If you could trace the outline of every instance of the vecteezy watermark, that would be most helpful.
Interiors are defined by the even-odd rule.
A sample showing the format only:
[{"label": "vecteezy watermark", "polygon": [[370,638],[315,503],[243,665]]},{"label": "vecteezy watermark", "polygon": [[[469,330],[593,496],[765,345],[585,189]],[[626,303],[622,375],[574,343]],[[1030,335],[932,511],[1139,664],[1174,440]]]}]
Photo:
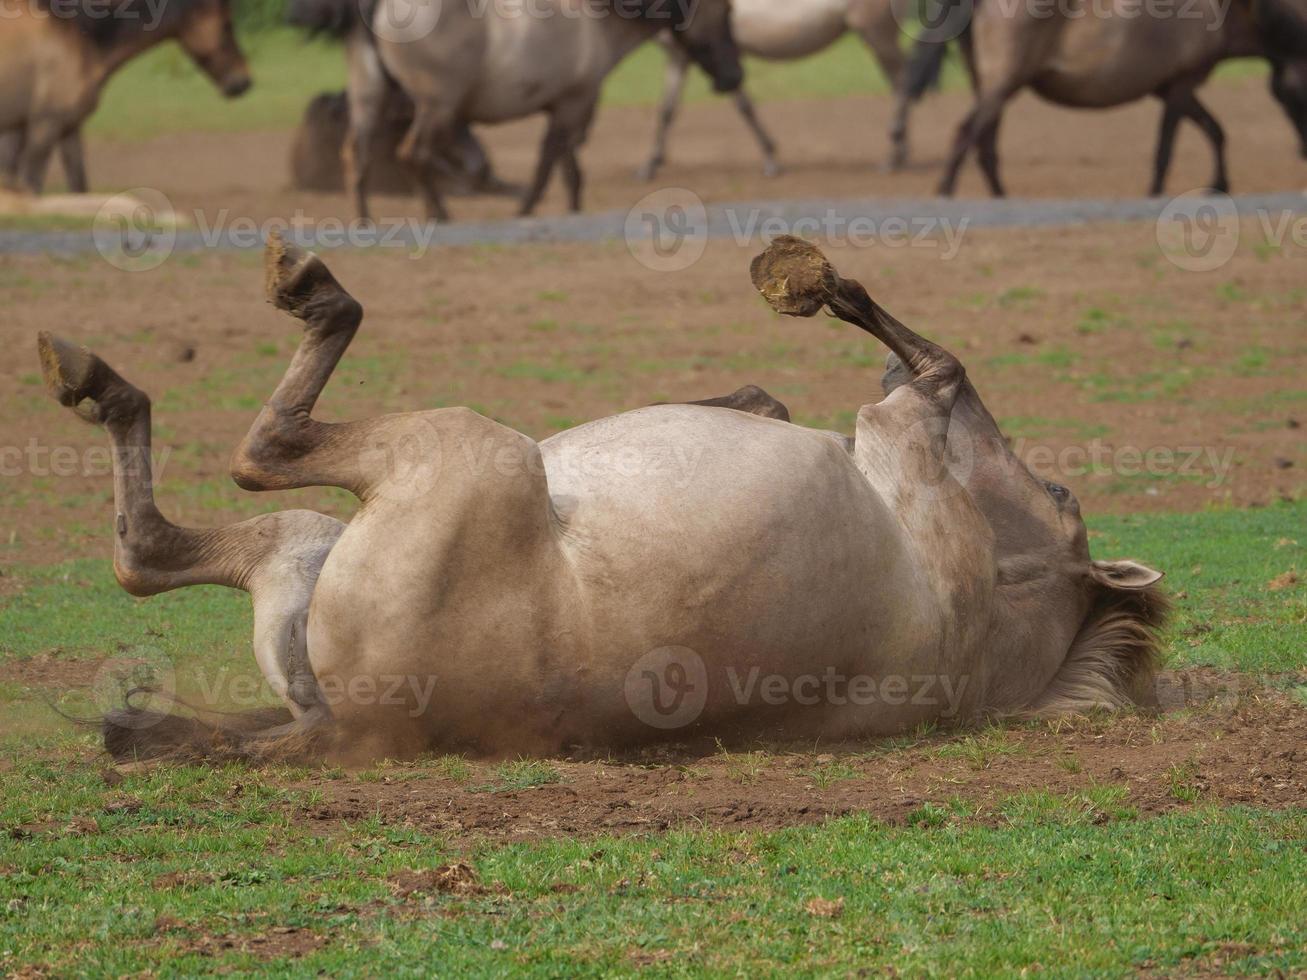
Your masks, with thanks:
[{"label": "vecteezy watermark", "polygon": [[1238,209],[1230,195],[1202,190],[1194,190],[1177,196],[1168,202],[1156,221],[1156,237],[1159,247],[1168,260],[1181,269],[1199,272],[1220,268],[1234,256],[1239,241],[1240,229]]},{"label": "vecteezy watermark", "polygon": [[424,39],[455,15],[465,16],[475,20],[495,19],[500,21],[565,19],[572,20],[613,18],[665,22],[670,29],[683,30],[693,16],[700,0],[571,0],[563,4],[555,0],[388,0],[379,4],[366,0],[359,0],[360,11],[368,27],[381,38],[393,43],[410,43]]},{"label": "vecteezy watermark", "polygon": [[[787,235],[817,240],[834,247],[868,248],[873,247],[931,249],[939,252],[942,259],[950,260],[958,254],[971,219],[965,217],[956,221],[937,215],[892,214],[880,216],[852,214],[833,207],[811,214],[779,215],[766,206],[725,206],[717,219],[718,233],[741,247]],[[710,218],[703,200],[690,189],[664,188],[645,196],[628,211],[624,224],[624,237],[629,253],[644,266],[658,272],[680,272],[694,265],[704,254],[710,234]]]},{"label": "vecteezy watermark", "polygon": [[684,490],[695,480],[708,450],[703,447],[672,443],[635,446],[593,446],[572,452],[565,448],[552,454],[548,466],[537,444],[467,410],[454,414],[415,415],[365,441],[358,450],[358,470],[368,480],[370,497],[409,502],[440,490],[444,473],[456,474],[461,482],[482,482],[488,490],[505,482],[536,478],[566,485],[602,485],[623,478],[646,483],[655,479],[670,489]]},{"label": "vecteezy watermark", "polygon": [[411,258],[420,259],[430,250],[437,234],[437,225],[413,217],[392,221],[311,219],[300,209],[288,218],[275,217],[260,221],[222,208],[212,219],[199,209],[187,215],[177,212],[165,194],[153,188],[138,188],[110,197],[98,210],[91,232],[98,253],[115,268],[130,272],[148,272],[164,264],[176,250],[180,228],[193,229],[202,248],[230,247],[240,249],[258,249],[275,232],[286,241],[306,249],[360,248],[390,248],[407,250]]},{"label": "vecteezy watermark", "polygon": [[1260,245],[1283,251],[1288,246],[1307,254],[1307,196],[1299,208],[1259,208],[1246,215],[1243,222],[1235,201],[1225,194],[1196,189],[1176,197],[1168,202],[1156,221],[1156,236],[1160,251],[1175,266],[1186,271],[1207,272],[1221,268],[1233,258],[1247,228],[1260,232]]},{"label": "vecteezy watermark", "polygon": [[158,481],[172,453],[171,447],[164,447],[147,454],[131,447],[115,450],[108,446],[76,447],[63,445],[49,446],[32,436],[25,445],[0,446],[0,476],[9,477],[25,476],[66,478],[75,477],[98,477],[116,474],[147,479],[152,483]]},{"label": "vecteezy watermark", "polygon": [[[1232,0],[993,0],[985,5],[992,9],[998,20],[1013,21],[1022,18],[1038,23],[1056,18],[1064,21],[1093,20],[1133,21],[1143,19],[1158,21],[1180,20],[1203,21],[1206,31],[1220,31],[1224,25]],[[901,30],[914,40],[942,44],[957,39],[968,28],[976,6],[974,0],[891,0],[891,11]]]},{"label": "vecteezy watermark", "polygon": [[907,706],[937,708],[939,717],[950,718],[958,716],[969,680],[968,676],[916,674],[911,675],[850,673],[829,665],[791,673],[765,672],[760,666],[709,665],[699,653],[685,646],[666,646],[648,652],[627,671],[623,686],[624,700],[635,717],[648,726],[662,730],[682,729],[698,722],[713,695],[718,705],[781,707]]},{"label": "vecteezy watermark", "polygon": [[91,22],[116,21],[139,21],[144,31],[154,31],[162,22],[169,0],[0,0],[0,22],[22,18],[35,20],[46,19]]},{"label": "vecteezy watermark", "polygon": [[1152,446],[1114,445],[1095,439],[1084,445],[1070,445],[1058,449],[1019,438],[1011,442],[1013,455],[1034,471],[1072,476],[1091,475],[1109,475],[1128,478],[1142,476],[1164,479],[1176,477],[1201,483],[1207,489],[1217,489],[1227,481],[1237,451],[1232,447],[1202,446]]}]

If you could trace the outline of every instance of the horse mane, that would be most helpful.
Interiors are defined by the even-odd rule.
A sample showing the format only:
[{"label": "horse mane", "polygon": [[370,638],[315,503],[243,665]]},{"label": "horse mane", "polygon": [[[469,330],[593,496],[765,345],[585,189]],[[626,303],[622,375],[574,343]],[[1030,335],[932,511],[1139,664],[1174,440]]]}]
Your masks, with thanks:
[{"label": "horse mane", "polygon": [[[110,8],[82,3],[70,4],[49,0],[34,0],[36,9],[54,23],[76,32],[100,49],[111,49],[126,39],[148,33],[169,34],[190,12],[209,0],[111,0]],[[217,0],[222,7],[229,7],[231,0]]]},{"label": "horse mane", "polygon": [[1254,0],[1252,7],[1254,25],[1259,37],[1272,57],[1307,57],[1307,10],[1301,9],[1290,0]]},{"label": "horse mane", "polygon": [[1160,633],[1169,618],[1172,605],[1167,595],[1157,585],[1137,590],[1102,588],[1056,676],[1034,705],[1023,714],[1028,717],[1048,717],[1155,703],[1151,682],[1160,663]]}]

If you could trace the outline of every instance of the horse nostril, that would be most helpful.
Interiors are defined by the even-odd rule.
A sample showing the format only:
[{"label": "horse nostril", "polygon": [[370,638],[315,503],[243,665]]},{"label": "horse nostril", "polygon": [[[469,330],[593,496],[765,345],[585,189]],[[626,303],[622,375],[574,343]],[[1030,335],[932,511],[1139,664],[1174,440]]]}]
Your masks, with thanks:
[{"label": "horse nostril", "polygon": [[238,97],[244,94],[252,85],[252,80],[248,74],[243,74],[226,79],[222,86],[222,91],[225,97],[230,98]]}]

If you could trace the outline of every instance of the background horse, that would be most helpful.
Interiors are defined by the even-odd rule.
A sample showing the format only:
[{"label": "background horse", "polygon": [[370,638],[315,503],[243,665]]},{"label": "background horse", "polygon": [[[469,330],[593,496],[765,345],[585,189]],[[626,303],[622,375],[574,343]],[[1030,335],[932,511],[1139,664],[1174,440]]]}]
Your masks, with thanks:
[{"label": "background horse", "polygon": [[[821,52],[851,31],[861,37],[871,50],[897,98],[890,135],[892,149],[888,169],[899,169],[908,161],[907,119],[910,103],[924,91],[925,85],[913,93],[906,88],[906,60],[900,47],[900,27],[891,0],[731,0],[732,32],[743,54],[779,61],[803,59]],[[682,96],[690,61],[682,49],[665,41],[669,62],[653,152],[638,174],[644,179],[652,180],[665,161],[668,136]],[[734,95],[737,108],[759,143],[764,159],[764,173],[771,177],[782,172],[776,157],[776,144],[763,126],[743,86]]]},{"label": "background horse", "polygon": [[[1195,94],[1219,62],[1238,57],[1268,58],[1272,68],[1272,89],[1307,148],[1307,24],[1302,0],[1235,0],[1226,7],[1213,2],[1175,5],[1168,16],[1150,15],[1145,11],[1098,5],[1091,9],[981,1],[966,28],[964,54],[968,52],[977,101],[958,129],[938,192],[951,196],[967,154],[974,146],[989,188],[996,197],[1005,194],[999,174],[997,140],[1004,106],[1026,86],[1051,102],[1072,108],[1110,108],[1154,94],[1164,102],[1150,194],[1162,194],[1178,123],[1184,118],[1192,121],[1208,136],[1216,162],[1210,188],[1223,192],[1229,189],[1223,129]],[[910,71],[925,73],[945,54],[942,43],[921,42],[914,53]]]},{"label": "background horse", "polygon": [[249,70],[234,35],[229,0],[173,0],[152,4],[142,0],[124,0],[109,8],[96,4],[49,4],[48,0],[25,3],[3,0],[8,9],[0,21],[0,151],[0,173],[9,173],[20,188],[40,193],[51,152],[60,145],[70,190],[85,192],[87,181],[79,127],[98,105],[100,94],[109,77],[128,60],[165,40],[176,39],[198,65],[229,98],[242,94],[251,86]]},{"label": "background horse", "polygon": [[584,4],[569,0],[541,0],[528,12],[493,3],[479,11],[460,3],[422,7],[433,12],[429,24],[417,15],[410,0],[382,0],[363,4],[362,16],[354,0],[291,0],[291,23],[347,37],[351,136],[345,152],[346,176],[360,217],[369,217],[366,184],[374,132],[383,121],[390,86],[397,84],[415,105],[415,118],[399,150],[400,159],[414,171],[430,219],[448,220],[438,180],[463,125],[504,122],[543,112],[550,118],[535,175],[519,209],[522,216],[534,212],[556,165],[562,164],[572,211],[580,210],[583,179],[577,153],[588,135],[604,79],[631,51],[670,28],[676,43],[710,74],[719,91],[733,91],[743,81],[738,52],[731,35],[728,0],[627,0]]}]

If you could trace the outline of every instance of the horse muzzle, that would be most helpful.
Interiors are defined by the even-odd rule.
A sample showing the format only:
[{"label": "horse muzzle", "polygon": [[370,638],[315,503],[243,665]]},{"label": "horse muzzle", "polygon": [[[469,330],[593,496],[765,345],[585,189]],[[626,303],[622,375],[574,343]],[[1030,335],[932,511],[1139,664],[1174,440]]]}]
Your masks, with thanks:
[{"label": "horse muzzle", "polygon": [[243,71],[229,75],[220,83],[220,90],[225,98],[235,98],[241,96],[251,88],[252,80],[248,72]]}]

